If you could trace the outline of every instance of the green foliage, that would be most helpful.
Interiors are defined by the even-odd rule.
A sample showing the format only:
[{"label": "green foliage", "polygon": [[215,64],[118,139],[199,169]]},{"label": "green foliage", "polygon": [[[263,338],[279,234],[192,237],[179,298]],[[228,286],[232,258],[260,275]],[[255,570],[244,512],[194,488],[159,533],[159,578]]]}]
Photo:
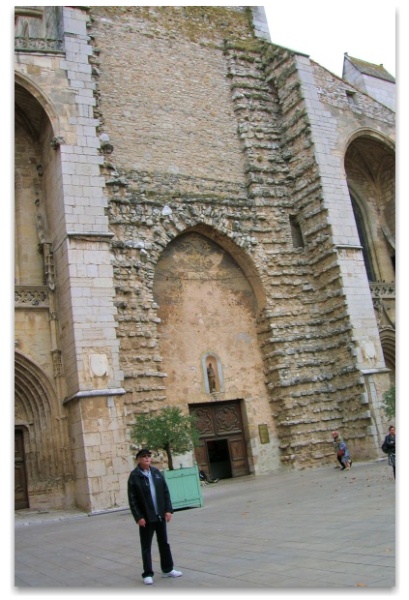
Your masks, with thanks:
[{"label": "green foliage", "polygon": [[164,407],[160,411],[136,416],[134,425],[131,431],[131,438],[139,447],[146,447],[152,450],[157,451],[164,450],[167,455],[169,470],[174,470],[172,456],[185,454],[199,444],[199,433],[196,427],[196,422],[193,416],[183,415],[180,409],[176,407]]},{"label": "green foliage", "polygon": [[395,386],[392,386],[388,391],[384,392],[383,397],[383,407],[387,416],[393,418],[391,417],[395,417]]}]

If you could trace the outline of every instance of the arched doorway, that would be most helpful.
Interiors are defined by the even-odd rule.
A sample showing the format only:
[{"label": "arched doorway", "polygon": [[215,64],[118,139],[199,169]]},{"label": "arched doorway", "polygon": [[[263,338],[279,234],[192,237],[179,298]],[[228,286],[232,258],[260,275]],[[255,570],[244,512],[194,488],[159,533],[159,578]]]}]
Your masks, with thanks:
[{"label": "arched doorway", "polygon": [[15,379],[14,383],[15,395],[15,510],[23,508],[54,507],[65,507],[70,494],[67,487],[74,477],[68,445],[67,418],[58,408],[55,392],[47,377],[39,367],[20,353],[15,353]]}]

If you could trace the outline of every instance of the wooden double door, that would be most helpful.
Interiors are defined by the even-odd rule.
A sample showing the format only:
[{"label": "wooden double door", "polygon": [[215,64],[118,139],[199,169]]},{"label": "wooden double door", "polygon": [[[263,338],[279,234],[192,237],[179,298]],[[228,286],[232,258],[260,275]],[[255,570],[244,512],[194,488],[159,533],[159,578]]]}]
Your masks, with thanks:
[{"label": "wooden double door", "polygon": [[24,437],[22,429],[16,428],[15,431],[15,478],[14,476],[15,484],[15,510],[25,509],[29,507],[26,471],[24,445]]},{"label": "wooden double door", "polygon": [[248,461],[240,400],[190,405],[190,413],[195,416],[200,434],[200,444],[195,450],[196,459],[199,469],[203,469],[210,478],[225,478],[249,475]]}]

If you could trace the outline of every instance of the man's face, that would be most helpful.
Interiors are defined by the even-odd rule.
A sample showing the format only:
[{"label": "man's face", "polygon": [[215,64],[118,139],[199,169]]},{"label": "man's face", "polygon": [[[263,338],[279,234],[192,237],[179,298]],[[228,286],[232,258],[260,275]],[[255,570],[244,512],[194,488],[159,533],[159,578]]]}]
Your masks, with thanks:
[{"label": "man's face", "polygon": [[151,457],[152,456],[145,454],[138,458],[138,465],[139,465],[141,469],[146,470],[150,469]]}]

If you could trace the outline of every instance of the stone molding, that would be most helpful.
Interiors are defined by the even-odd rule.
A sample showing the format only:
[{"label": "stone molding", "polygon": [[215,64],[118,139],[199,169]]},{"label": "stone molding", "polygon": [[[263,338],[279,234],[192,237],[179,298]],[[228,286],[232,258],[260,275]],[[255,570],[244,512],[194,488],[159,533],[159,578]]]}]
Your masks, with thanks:
[{"label": "stone molding", "polygon": [[49,291],[47,286],[15,286],[15,308],[49,308]]},{"label": "stone molding", "polygon": [[64,399],[63,404],[67,404],[74,400],[79,400],[89,398],[104,396],[113,396],[122,395],[126,393],[125,388],[114,388],[110,389],[93,390],[85,391],[80,391]]}]

